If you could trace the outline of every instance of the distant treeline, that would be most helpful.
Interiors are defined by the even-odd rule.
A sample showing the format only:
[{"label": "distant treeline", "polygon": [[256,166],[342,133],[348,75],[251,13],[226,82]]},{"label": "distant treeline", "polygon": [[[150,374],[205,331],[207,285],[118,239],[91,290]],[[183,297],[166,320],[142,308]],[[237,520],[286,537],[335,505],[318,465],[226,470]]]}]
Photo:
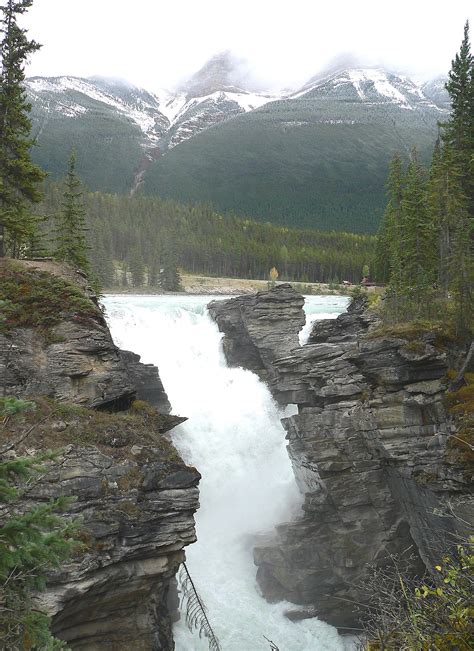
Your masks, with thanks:
[{"label": "distant treeline", "polygon": [[[156,284],[160,269],[171,260],[185,272],[214,276],[266,279],[272,267],[277,267],[280,278],[304,282],[359,282],[365,265],[370,265],[374,254],[375,238],[368,235],[291,229],[218,214],[208,205],[184,205],[171,200],[141,196],[129,197],[100,193],[83,193],[89,231],[90,255],[93,270],[104,287],[131,281],[135,285]],[[60,183],[49,183],[45,189],[45,197],[40,209],[41,214],[52,216],[60,210],[64,189]]]}]

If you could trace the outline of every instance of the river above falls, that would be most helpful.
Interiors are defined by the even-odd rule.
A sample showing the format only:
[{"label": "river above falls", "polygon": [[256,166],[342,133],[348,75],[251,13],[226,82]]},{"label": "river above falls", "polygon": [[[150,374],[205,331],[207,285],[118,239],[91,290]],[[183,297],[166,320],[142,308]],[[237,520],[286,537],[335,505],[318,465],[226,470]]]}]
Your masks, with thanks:
[{"label": "river above falls", "polygon": [[[286,450],[285,434],[279,419],[284,415],[275,404],[267,388],[252,372],[227,366],[221,347],[221,335],[207,313],[206,306],[211,300],[225,297],[172,295],[158,296],[108,295],[103,300],[115,344],[140,354],[143,362],[156,364],[175,414],[188,417],[188,421],[172,431],[172,440],[186,462],[197,467],[203,476],[200,486],[200,508],[196,516],[197,542],[186,549],[187,564],[197,588],[208,609],[209,619],[224,651],[270,651],[269,639],[282,651],[344,651],[345,643],[334,628],[316,619],[307,619],[293,624],[283,613],[296,607],[288,603],[269,604],[259,595],[252,556],[253,544],[258,537],[270,533],[278,523],[298,516],[301,502]],[[310,296],[306,300],[307,325],[299,336],[303,343],[309,334],[310,322],[323,318],[334,318],[346,308],[349,299],[339,296]],[[183,618],[174,628],[177,651],[206,651],[208,642],[189,632]]]}]

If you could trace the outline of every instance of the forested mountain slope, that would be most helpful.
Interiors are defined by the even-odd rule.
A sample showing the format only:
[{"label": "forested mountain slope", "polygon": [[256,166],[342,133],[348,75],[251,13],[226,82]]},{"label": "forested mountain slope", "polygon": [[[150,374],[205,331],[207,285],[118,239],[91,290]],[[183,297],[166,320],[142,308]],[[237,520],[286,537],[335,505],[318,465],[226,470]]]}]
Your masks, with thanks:
[{"label": "forested mountain slope", "polygon": [[96,77],[86,79],[70,76],[46,78],[34,77],[27,80],[27,92],[32,105],[33,134],[37,145],[33,152],[34,160],[55,177],[62,176],[72,147],[76,148],[78,155],[78,171],[90,190],[97,190],[127,193],[138,184],[151,161],[200,132],[234,116],[254,109],[276,98],[266,93],[256,93],[245,85],[245,80],[236,78],[233,59],[227,52],[212,59],[175,92],[171,93],[165,90],[150,92],[122,80]]},{"label": "forested mountain slope", "polygon": [[354,70],[337,73],[328,78],[312,80],[301,92],[289,98],[267,104],[259,109],[235,118],[197,135],[157,160],[150,169],[145,179],[144,191],[187,201],[210,201],[220,210],[252,215],[260,220],[301,227],[371,232],[375,231],[386,202],[384,185],[390,158],[397,151],[407,155],[414,143],[418,146],[421,159],[427,161],[431,155],[437,131],[437,123],[446,112],[426,98],[419,87],[406,79],[377,70]]},{"label": "forested mountain slope", "polygon": [[126,194],[137,191],[187,202],[210,202],[220,211],[252,216],[260,220],[306,228],[374,232],[385,204],[385,181],[389,160],[396,150],[406,155],[414,143],[419,147],[421,160],[430,158],[437,131],[437,122],[446,116],[446,99],[442,80],[438,79],[421,87],[408,79],[380,69],[347,67],[316,76],[297,92],[280,98],[255,90],[245,77],[239,76],[238,67],[228,53],[215,57],[173,94],[166,91],[149,92],[122,81],[102,78],[79,79],[75,77],[33,78],[28,81],[28,92],[32,105],[33,133],[37,145],[32,153],[35,161],[57,178],[63,175],[72,146],[77,150],[77,170],[88,189]]}]

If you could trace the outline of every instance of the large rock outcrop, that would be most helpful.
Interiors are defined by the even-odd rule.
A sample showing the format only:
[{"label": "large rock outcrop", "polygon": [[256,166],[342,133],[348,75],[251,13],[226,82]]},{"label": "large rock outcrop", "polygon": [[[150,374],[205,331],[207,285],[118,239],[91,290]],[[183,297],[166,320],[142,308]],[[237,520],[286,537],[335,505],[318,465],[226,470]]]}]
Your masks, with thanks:
[{"label": "large rock outcrop", "polygon": [[305,315],[303,310],[304,298],[288,284],[284,283],[270,290],[259,292],[254,295],[241,296],[222,301],[213,301],[208,306],[209,312],[218,325],[220,331],[224,333],[223,346],[228,364],[232,366],[241,366],[255,372],[270,383],[275,379],[274,364],[275,360],[283,356],[299,345],[298,333],[305,323]]},{"label": "large rock outcrop", "polygon": [[[42,423],[24,443],[15,447],[15,454],[28,454],[39,445],[63,446],[63,452],[49,467],[44,477],[28,491],[23,508],[63,495],[75,498],[64,514],[78,522],[81,547],[72,559],[50,574],[45,591],[39,595],[39,604],[52,618],[52,633],[67,642],[70,648],[91,651],[108,648],[120,651],[132,648],[148,651],[166,651],[174,648],[167,602],[171,583],[184,556],[184,547],[196,540],[193,515],[198,506],[199,473],[183,463],[172,446],[159,435],[180,420],[168,417],[159,420],[150,415],[91,415],[90,410],[62,409],[61,420],[44,416],[51,405],[38,401],[35,417],[42,416]],[[89,445],[71,442],[86,436],[96,443]]]},{"label": "large rock outcrop", "polygon": [[[9,281],[20,287],[17,309],[7,308],[5,328],[0,328],[0,374],[6,392],[19,396],[43,395],[93,408],[117,410],[128,408],[134,398],[146,400],[162,412],[169,413],[170,405],[156,367],[150,364],[141,364],[139,356],[129,351],[121,351],[115,345],[102,312],[93,293],[82,275],[65,266],[49,262],[43,271],[44,263],[24,263],[24,269],[12,269],[5,261],[0,269],[0,288]],[[49,298],[51,302],[51,315],[42,307]],[[62,298],[50,296],[58,293],[62,294]]]},{"label": "large rock outcrop", "polygon": [[[364,599],[362,586],[369,564],[385,564],[393,554],[405,555],[408,549],[414,554],[413,572],[425,567],[433,569],[450,534],[463,534],[472,504],[469,496],[472,470],[456,449],[462,444],[453,435],[455,428],[446,407],[446,379],[448,360],[445,346],[430,332],[401,336],[377,334],[378,318],[366,310],[366,301],[360,300],[336,320],[316,323],[308,344],[273,359],[270,388],[280,402],[298,404],[298,414],[283,420],[287,435],[289,453],[299,487],[304,495],[303,514],[294,521],[278,526],[275,534],[259,544],[253,553],[258,569],[257,577],[263,593],[270,600],[286,599],[306,607],[308,612],[340,627],[357,626],[353,603]],[[257,349],[264,335],[251,341]],[[227,309],[221,304],[221,323]],[[229,315],[235,309],[229,304]]]},{"label": "large rock outcrop", "polygon": [[[145,651],[172,651],[174,647],[167,599],[177,570],[184,557],[184,547],[196,540],[193,515],[198,507],[198,484],[200,476],[196,469],[186,466],[164,434],[185,419],[167,414],[171,409],[155,366],[141,364],[137,355],[116,348],[99,307],[85,287],[83,279],[66,268],[49,262],[50,269],[33,272],[28,265],[1,263],[0,286],[9,301],[1,304],[4,312],[0,325],[0,371],[5,393],[32,400],[36,407],[19,418],[11,417],[0,425],[0,458],[28,455],[45,449],[61,450],[58,457],[49,463],[46,473],[28,489],[19,508],[25,509],[61,495],[74,497],[65,514],[77,520],[82,547],[72,559],[50,574],[45,591],[38,595],[39,603],[52,618],[52,633],[66,641],[71,649],[124,651],[132,648]],[[146,399],[160,409],[160,414],[153,407],[134,398]]]},{"label": "large rock outcrop", "polygon": [[158,369],[155,365],[141,363],[139,355],[130,351],[119,350],[120,359],[126,368],[128,375],[134,386],[137,399],[146,401],[157,409],[161,413],[171,413],[171,405],[160,377]]}]

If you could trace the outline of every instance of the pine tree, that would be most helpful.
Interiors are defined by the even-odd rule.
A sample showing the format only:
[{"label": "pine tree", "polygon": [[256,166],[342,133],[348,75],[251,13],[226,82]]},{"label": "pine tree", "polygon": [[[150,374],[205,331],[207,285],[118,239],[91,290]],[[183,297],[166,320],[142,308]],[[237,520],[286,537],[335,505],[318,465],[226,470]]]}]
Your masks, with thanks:
[{"label": "pine tree", "polygon": [[42,504],[24,512],[19,507],[19,501],[22,493],[18,486],[18,481],[25,480],[35,475],[41,468],[42,457],[17,459],[0,462],[0,520],[1,524],[0,549],[0,645],[2,649],[28,648],[55,649],[63,648],[62,644],[51,636],[48,626],[50,621],[45,614],[34,607],[32,596],[34,591],[43,588],[47,570],[58,566],[60,561],[68,557],[73,546],[70,539],[71,525],[57,514],[69,501],[64,497]]},{"label": "pine tree", "polygon": [[451,99],[451,114],[449,122],[443,125],[443,138],[446,143],[452,146],[455,154],[455,161],[460,169],[460,177],[463,190],[468,200],[470,213],[474,218],[474,171],[473,167],[474,149],[474,57],[470,51],[469,30],[469,22],[466,22],[464,29],[464,37],[459,51],[454,58],[446,87]]},{"label": "pine tree", "polygon": [[163,259],[163,267],[160,273],[160,286],[164,291],[175,292],[183,291],[181,279],[178,269],[175,249],[173,243],[171,242],[168,249],[164,253],[162,257]]},{"label": "pine tree", "polygon": [[454,294],[456,311],[456,324],[459,331],[465,333],[472,329],[473,306],[472,301],[472,285],[474,273],[474,266],[472,253],[474,212],[474,57],[471,52],[469,37],[469,23],[465,22],[464,37],[459,51],[454,58],[446,87],[450,96],[452,109],[449,121],[442,125],[444,146],[438,167],[444,201],[444,211],[441,222],[443,235],[445,242],[446,256],[443,262],[445,288]]},{"label": "pine tree", "polygon": [[152,263],[148,267],[148,275],[147,282],[148,286],[152,287],[156,287],[159,282],[159,270],[157,260],[153,259]]},{"label": "pine tree", "polygon": [[[26,499],[32,483],[40,481],[46,463],[55,459],[56,455],[50,452],[28,457],[18,457],[0,460],[0,649],[62,649],[65,645],[52,637],[48,626],[49,620],[45,613],[38,610],[33,601],[33,592],[43,588],[48,570],[58,566],[62,560],[67,558],[77,543],[74,539],[75,525],[58,514],[71,502],[70,498],[62,497],[28,508]],[[9,397],[0,398],[0,417],[10,417],[35,407],[34,403]]]},{"label": "pine tree", "polygon": [[400,288],[403,293],[410,293],[416,298],[421,298],[422,294],[435,283],[437,276],[437,229],[427,209],[426,202],[425,173],[417,159],[416,149],[413,149],[411,160],[407,168],[406,181],[401,203],[402,217],[400,250],[399,254],[401,271],[400,276]]},{"label": "pine tree", "polygon": [[99,292],[101,287],[108,288],[115,286],[115,270],[113,262],[104,244],[104,237],[97,233],[95,233],[94,242],[94,246],[91,250],[90,261],[91,262],[92,276],[96,279]]},{"label": "pine tree", "polygon": [[24,248],[30,241],[35,239],[38,227],[36,218],[31,214],[31,204],[37,203],[43,198],[39,186],[45,177],[45,173],[31,162],[30,151],[33,142],[30,136],[31,130],[31,123],[28,116],[31,106],[27,101],[24,85],[25,76],[24,71],[25,63],[29,56],[40,48],[39,44],[27,38],[26,31],[18,26],[17,19],[32,6],[33,0],[8,0],[0,9],[2,13],[0,32],[2,37],[0,44],[1,67],[0,80],[0,257],[4,256],[6,251],[5,236],[8,236],[8,246],[13,257],[21,257]]},{"label": "pine tree", "polygon": [[134,287],[140,287],[144,285],[145,279],[145,266],[140,252],[137,246],[131,251],[130,264],[130,270],[132,277],[132,283]]},{"label": "pine tree", "polygon": [[379,230],[376,251],[376,272],[378,281],[390,281],[391,287],[400,287],[402,273],[400,255],[403,228],[402,219],[402,203],[405,175],[400,155],[396,153],[393,157],[389,167],[389,174],[387,182],[387,188],[389,200]]},{"label": "pine tree", "polygon": [[85,219],[85,210],[82,197],[81,183],[76,174],[75,168],[76,164],[76,156],[74,150],[70,156],[61,211],[55,218],[56,222],[55,235],[56,250],[54,254],[55,259],[66,262],[79,268],[89,276],[90,272],[90,265],[87,254],[88,247],[85,234],[87,230]]}]

